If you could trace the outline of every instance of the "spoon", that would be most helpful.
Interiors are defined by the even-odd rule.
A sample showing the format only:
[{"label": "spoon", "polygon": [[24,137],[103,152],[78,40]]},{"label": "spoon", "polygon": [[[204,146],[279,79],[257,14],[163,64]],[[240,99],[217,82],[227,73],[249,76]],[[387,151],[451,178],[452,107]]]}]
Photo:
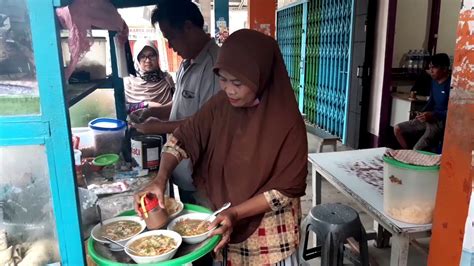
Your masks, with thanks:
[{"label": "spoon", "polygon": [[102,216],[101,209],[99,205],[100,204],[96,204],[96,208],[98,216],[101,226],[103,226]]},{"label": "spoon", "polygon": [[101,236],[105,239],[125,249],[127,249],[131,251],[136,254],[138,254],[140,253],[135,250],[130,248],[131,247],[126,247],[126,246],[116,241],[111,239],[111,238],[105,236]]},{"label": "spoon", "polygon": [[206,222],[213,216],[215,216],[221,212],[227,209],[231,206],[231,203],[229,202],[227,202],[220,208],[208,216],[198,225],[197,229],[200,229],[204,224]]}]

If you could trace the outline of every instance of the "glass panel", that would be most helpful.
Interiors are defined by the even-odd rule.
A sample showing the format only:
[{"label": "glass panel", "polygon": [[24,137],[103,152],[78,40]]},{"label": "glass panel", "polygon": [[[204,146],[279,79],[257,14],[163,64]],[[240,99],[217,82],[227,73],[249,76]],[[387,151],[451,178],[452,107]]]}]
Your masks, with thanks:
[{"label": "glass panel", "polygon": [[[5,259],[13,259],[17,264],[20,260],[23,265],[43,265],[60,261],[59,255],[55,221],[53,213],[46,153],[43,145],[30,146],[0,147],[0,265],[16,265],[8,263]],[[13,257],[3,255],[11,253],[4,250],[12,248]]]},{"label": "glass panel", "polygon": [[30,24],[27,8],[25,0],[1,0],[0,3],[0,115],[15,115],[40,114],[39,94],[36,79],[36,74],[31,37]]},{"label": "glass panel", "polygon": [[76,104],[69,109],[70,113],[71,127],[87,127],[89,122],[94,119],[100,117],[108,117],[115,118],[116,116],[114,97],[114,89],[98,89]]}]

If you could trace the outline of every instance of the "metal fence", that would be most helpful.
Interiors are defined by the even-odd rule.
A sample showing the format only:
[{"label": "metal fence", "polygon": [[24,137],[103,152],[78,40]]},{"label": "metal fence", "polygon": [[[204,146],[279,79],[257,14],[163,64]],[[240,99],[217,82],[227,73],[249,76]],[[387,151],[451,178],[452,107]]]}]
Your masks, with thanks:
[{"label": "metal fence", "polygon": [[344,141],[346,131],[348,96],[351,51],[353,0],[315,0],[313,1],[303,1],[277,11],[277,39],[283,54],[292,85],[301,110],[305,114],[308,121],[333,134],[340,137]]},{"label": "metal fence", "polygon": [[300,84],[300,71],[301,51],[302,39],[301,37],[302,33],[303,17],[302,15],[303,5],[296,5],[277,12],[277,27],[278,28],[277,35],[278,43],[282,52],[283,56],[295,95],[297,99],[299,98]]}]

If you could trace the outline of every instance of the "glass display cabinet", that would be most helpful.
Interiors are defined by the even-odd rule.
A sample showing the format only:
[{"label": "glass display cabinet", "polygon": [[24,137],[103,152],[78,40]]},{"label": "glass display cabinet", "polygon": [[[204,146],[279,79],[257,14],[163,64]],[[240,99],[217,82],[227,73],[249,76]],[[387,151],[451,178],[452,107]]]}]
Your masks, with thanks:
[{"label": "glass display cabinet", "polygon": [[[47,264],[66,265],[85,265],[84,244],[81,234],[81,219],[71,143],[69,108],[99,87],[114,88],[117,117],[124,118],[123,89],[122,81],[118,77],[112,41],[110,49],[113,73],[104,80],[78,85],[67,85],[64,78],[60,31],[55,14],[55,8],[67,5],[72,1],[56,0],[49,1],[37,0],[1,0],[0,5],[0,264],[4,265],[23,257],[22,265],[43,265]],[[111,2],[118,8],[155,4],[154,1],[134,1],[119,0]]]}]

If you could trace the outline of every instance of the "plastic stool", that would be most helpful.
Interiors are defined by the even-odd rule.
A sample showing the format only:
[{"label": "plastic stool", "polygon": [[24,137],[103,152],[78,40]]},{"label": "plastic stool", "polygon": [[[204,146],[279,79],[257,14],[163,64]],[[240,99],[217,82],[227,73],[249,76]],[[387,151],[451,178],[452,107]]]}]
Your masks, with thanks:
[{"label": "plastic stool", "polygon": [[[340,204],[327,203],[313,207],[303,222],[301,230],[301,234],[305,234],[299,249],[300,261],[307,261],[321,256],[321,266],[338,266],[343,265],[344,251],[344,245],[349,237],[353,237],[359,244],[360,251],[358,261],[363,266],[369,266],[369,260],[366,234],[365,230],[361,223],[358,213],[350,207]],[[308,250],[308,238],[310,231],[316,233],[317,241],[317,246]]]}]

